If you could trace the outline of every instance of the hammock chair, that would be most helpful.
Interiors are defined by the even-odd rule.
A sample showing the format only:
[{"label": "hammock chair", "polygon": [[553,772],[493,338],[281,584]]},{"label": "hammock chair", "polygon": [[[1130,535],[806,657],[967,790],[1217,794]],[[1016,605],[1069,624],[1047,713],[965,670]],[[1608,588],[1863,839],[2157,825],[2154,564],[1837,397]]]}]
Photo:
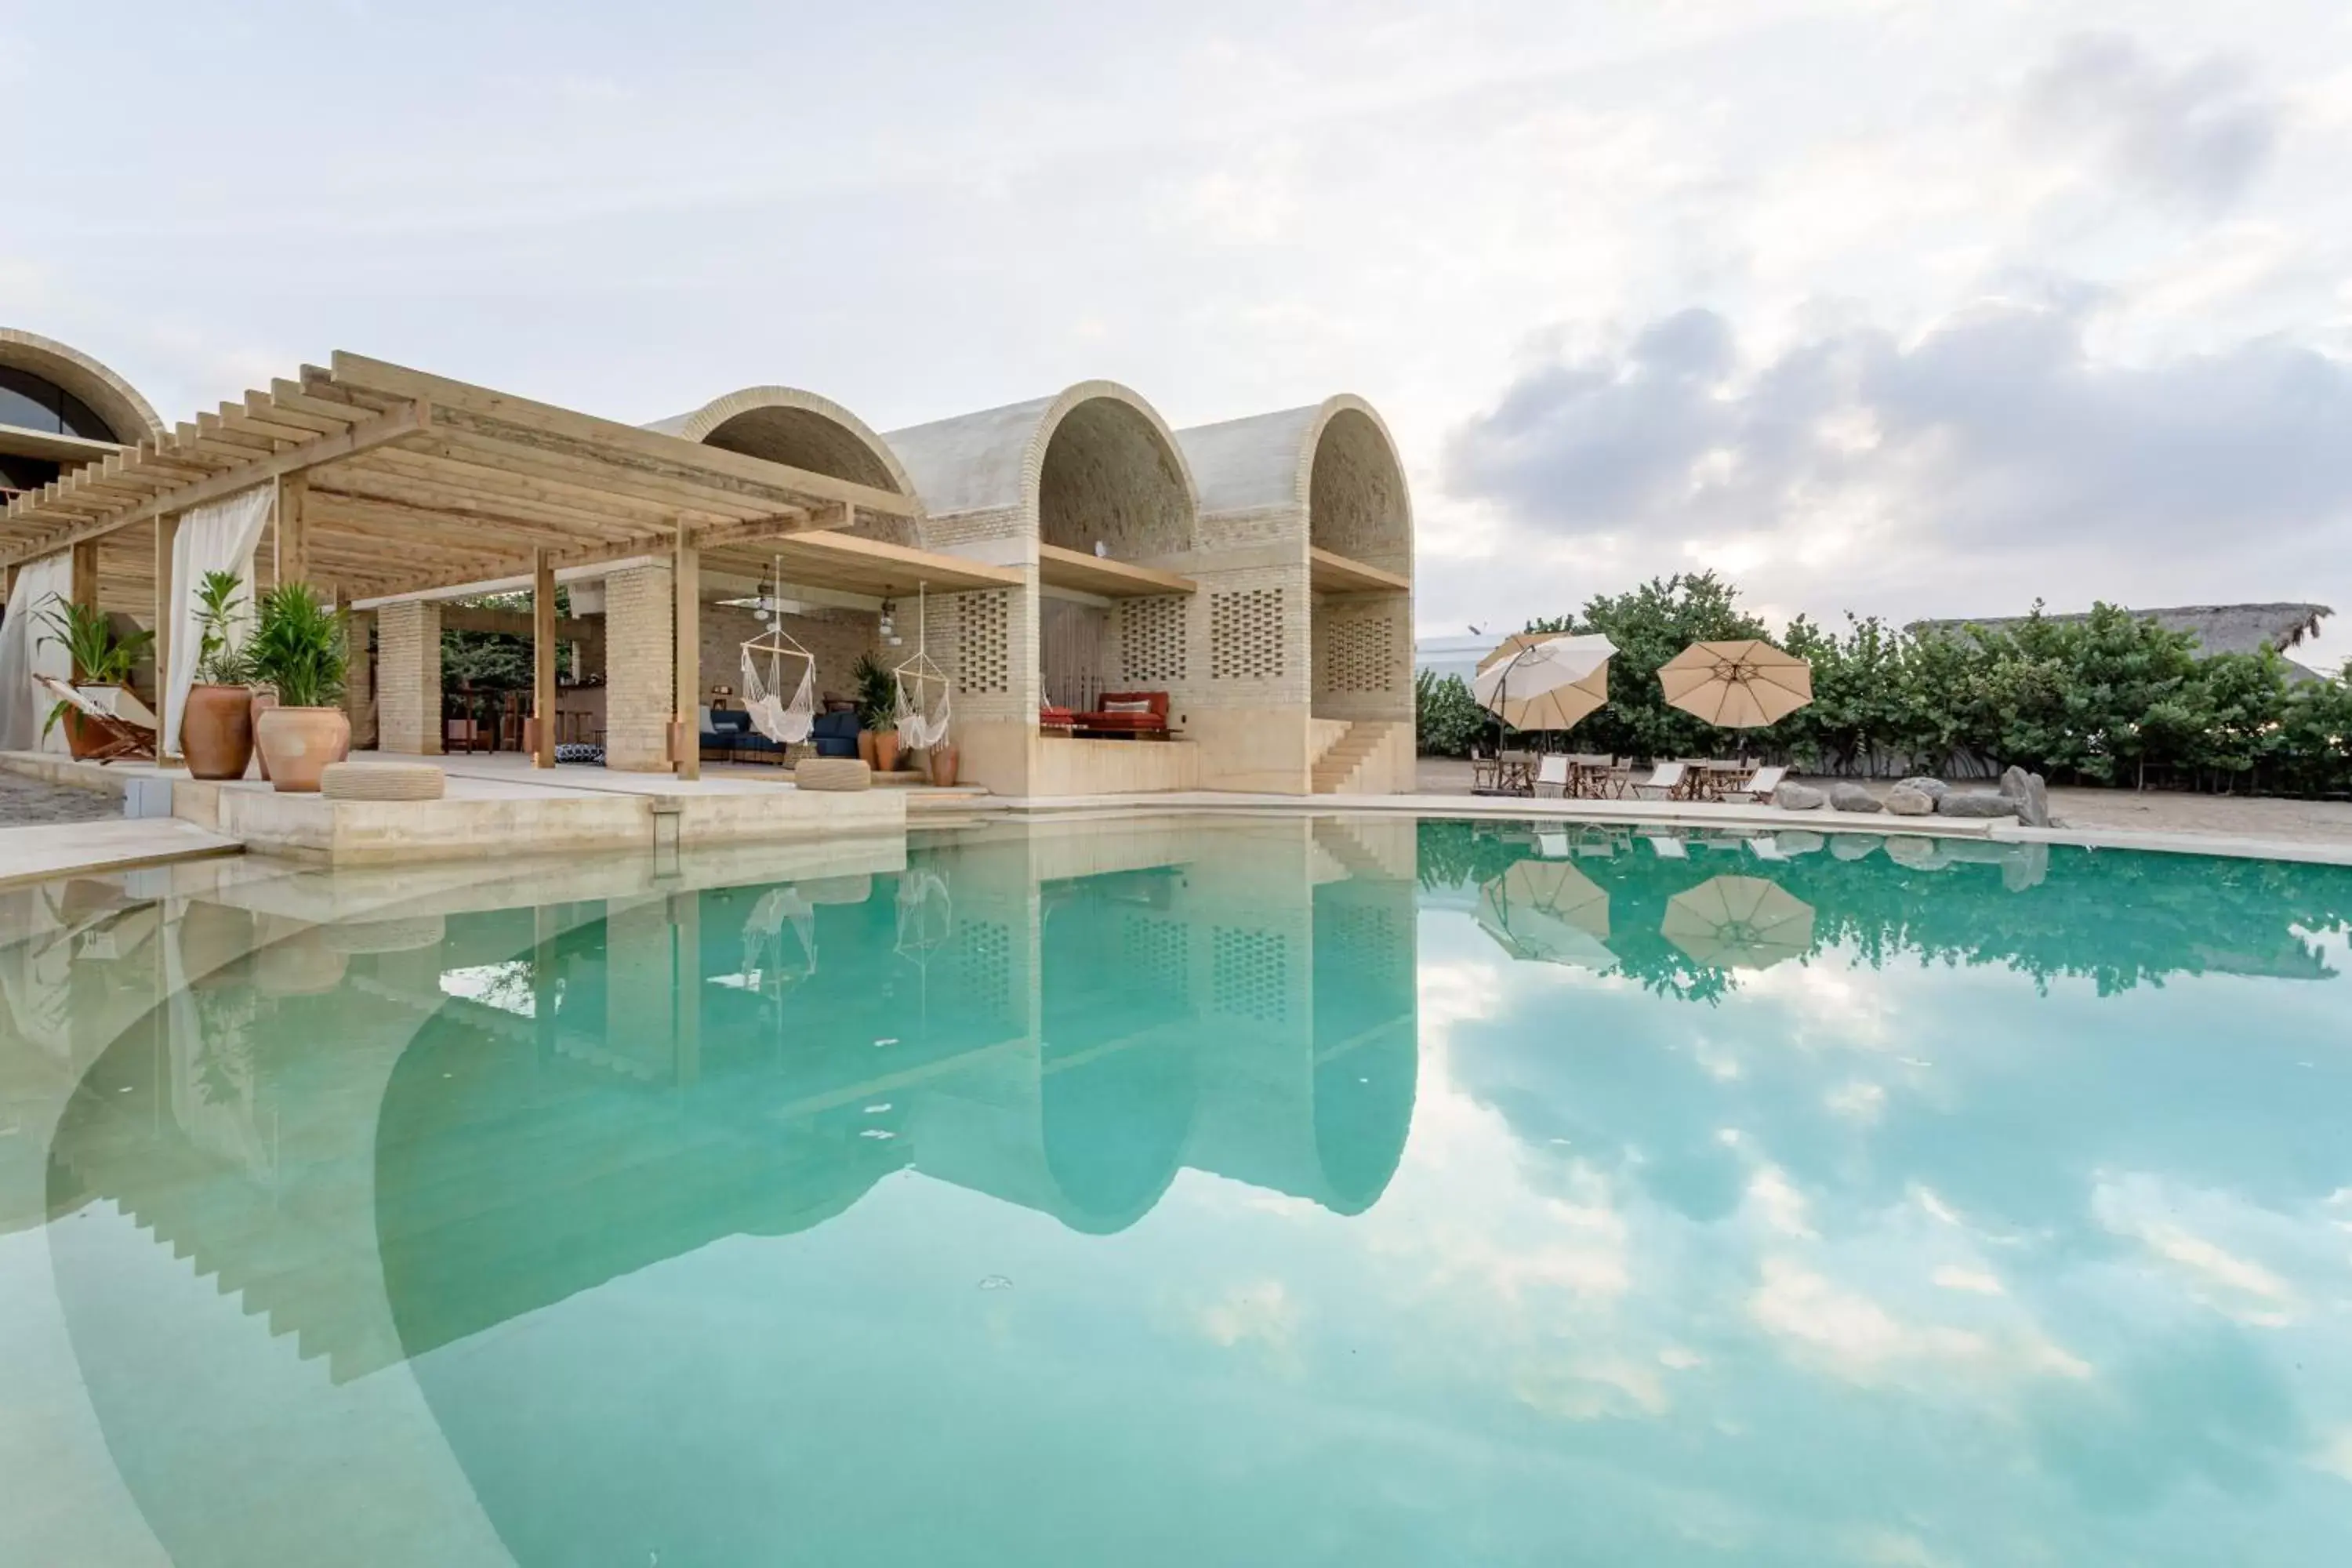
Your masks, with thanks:
[{"label": "hammock chair", "polygon": [[[919,583],[919,647],[915,655],[894,670],[896,727],[903,747],[924,752],[941,744],[948,737],[950,716],[950,681],[927,653],[927,616],[924,612],[924,587]],[[936,689],[936,700],[926,712],[922,693]]]},{"label": "hammock chair", "polygon": [[779,886],[768,889],[747,920],[742,934],[743,954],[740,972],[747,976],[759,975],[763,990],[769,981],[784,978],[782,966],[786,954],[782,933],[789,922],[801,947],[803,965],[799,979],[814,974],[816,964],[814,909],[794,886]]},{"label": "hammock chair", "polygon": [[[741,644],[741,670],[746,705],[754,729],[767,739],[788,746],[804,742],[812,732],[815,716],[814,657],[781,627],[781,622],[773,628]],[[782,695],[784,660],[796,658],[801,663],[801,677],[788,701]],[[763,657],[768,667],[764,679],[760,668]]]}]

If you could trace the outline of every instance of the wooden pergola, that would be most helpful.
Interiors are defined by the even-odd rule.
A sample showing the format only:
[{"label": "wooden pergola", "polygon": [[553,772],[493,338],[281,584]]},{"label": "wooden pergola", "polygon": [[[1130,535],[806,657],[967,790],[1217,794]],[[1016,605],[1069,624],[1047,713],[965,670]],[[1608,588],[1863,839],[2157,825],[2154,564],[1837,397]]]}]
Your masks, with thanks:
[{"label": "wooden pergola", "polygon": [[[698,674],[699,563],[705,552],[749,561],[789,554],[814,583],[869,593],[923,584],[942,592],[1018,584],[1019,574],[857,537],[858,516],[919,517],[917,498],[650,431],[339,351],[328,369],[312,368],[76,470],[9,501],[0,518],[0,567],[71,551],[73,597],[85,605],[153,614],[159,669],[167,668],[176,586],[171,582],[174,536],[182,512],[264,484],[276,486],[275,522],[251,587],[307,581],[338,602],[396,599],[463,584],[526,578],[535,594],[538,710],[543,721],[554,711],[554,574],[567,569],[651,559],[676,568],[677,721],[695,713]],[[691,734],[675,758],[682,776],[699,771]],[[539,761],[552,766],[552,723],[541,722]]]}]

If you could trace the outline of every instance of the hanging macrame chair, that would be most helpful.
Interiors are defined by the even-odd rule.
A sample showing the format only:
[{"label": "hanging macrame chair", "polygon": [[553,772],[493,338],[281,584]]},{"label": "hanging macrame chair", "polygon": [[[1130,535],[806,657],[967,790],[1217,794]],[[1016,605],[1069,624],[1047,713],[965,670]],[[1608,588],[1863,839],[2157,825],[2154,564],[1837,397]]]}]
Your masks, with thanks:
[{"label": "hanging macrame chair", "polygon": [[[814,658],[812,655],[780,627],[741,644],[741,670],[746,705],[755,730],[767,739],[787,746],[806,741],[813,730],[815,715]],[[787,660],[798,660],[801,676],[788,700],[782,691]]]},{"label": "hanging macrame chair", "polygon": [[742,934],[743,954],[740,972],[746,976],[760,975],[763,986],[771,977],[780,977],[785,954],[782,937],[789,922],[802,948],[803,964],[803,976],[814,974],[816,963],[814,909],[795,887],[781,886],[769,889],[748,918]]},{"label": "hanging macrame chair", "polygon": [[902,747],[926,752],[941,744],[948,737],[951,708],[951,682],[928,654],[924,589],[919,583],[919,647],[915,655],[894,670],[895,700],[894,720]]}]

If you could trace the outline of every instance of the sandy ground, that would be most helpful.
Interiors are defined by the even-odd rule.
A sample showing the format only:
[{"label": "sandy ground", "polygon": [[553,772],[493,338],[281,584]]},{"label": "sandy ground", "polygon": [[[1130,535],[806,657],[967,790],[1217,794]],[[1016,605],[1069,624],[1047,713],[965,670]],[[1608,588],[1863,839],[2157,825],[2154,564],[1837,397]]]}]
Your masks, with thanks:
[{"label": "sandy ground", "polygon": [[53,785],[0,771],[0,827],[120,819],[124,813],[121,800],[110,793]]},{"label": "sandy ground", "polygon": [[[2352,802],[2326,802],[2054,787],[2050,793],[2052,811],[2061,823],[2075,827],[2243,837],[2287,842],[2352,843]],[[1423,757],[1419,764],[1419,785],[1424,793],[1469,794],[1471,775],[1467,761]],[[1868,786],[1882,794],[1892,781],[1872,781]],[[1964,788],[1990,787],[1980,781],[1959,785]]]}]

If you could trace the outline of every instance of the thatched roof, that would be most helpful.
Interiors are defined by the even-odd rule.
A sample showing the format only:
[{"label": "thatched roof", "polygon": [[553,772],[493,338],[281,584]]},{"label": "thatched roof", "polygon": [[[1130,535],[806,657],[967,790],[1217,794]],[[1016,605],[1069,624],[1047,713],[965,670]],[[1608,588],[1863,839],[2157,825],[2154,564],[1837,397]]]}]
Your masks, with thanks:
[{"label": "thatched roof", "polygon": [[[2321,620],[2336,613],[2329,606],[2305,603],[2268,603],[2228,605],[2196,605],[2139,610],[2133,613],[2173,631],[2195,635],[2204,653],[2252,653],[2266,647],[2283,652],[2319,634]],[[2008,616],[1918,621],[1909,626],[1911,633],[1963,634],[1972,627],[1990,632],[2011,630],[2025,624],[2030,617]],[[2044,614],[2047,621],[2063,624],[2087,621],[2087,613]],[[2316,674],[2290,660],[2290,666],[2305,676]]]}]

